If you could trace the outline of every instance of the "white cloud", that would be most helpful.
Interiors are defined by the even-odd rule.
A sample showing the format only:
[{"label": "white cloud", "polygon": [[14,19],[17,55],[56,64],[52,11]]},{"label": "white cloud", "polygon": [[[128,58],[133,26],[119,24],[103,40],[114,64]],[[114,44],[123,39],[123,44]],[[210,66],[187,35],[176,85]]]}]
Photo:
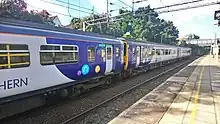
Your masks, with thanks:
[{"label": "white cloud", "polygon": [[[65,14],[68,15],[68,10],[67,8],[56,5],[42,1],[43,0],[26,0],[25,2],[29,3],[28,4],[28,8],[26,9],[31,10],[37,10],[39,11],[43,9],[47,10],[50,14],[55,15],[57,15],[61,21],[62,24],[65,25],[69,24],[71,19],[70,17],[63,15],[61,14]],[[47,0],[50,2],[56,3],[52,0]]]}]

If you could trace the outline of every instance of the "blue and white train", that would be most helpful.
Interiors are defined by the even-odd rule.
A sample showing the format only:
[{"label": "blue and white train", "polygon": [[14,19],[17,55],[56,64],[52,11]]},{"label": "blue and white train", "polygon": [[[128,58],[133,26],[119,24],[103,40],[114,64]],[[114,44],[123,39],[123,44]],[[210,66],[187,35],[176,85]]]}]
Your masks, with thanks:
[{"label": "blue and white train", "polygon": [[[70,29],[62,29],[50,30],[42,28],[34,28],[30,26],[23,26],[11,24],[0,23],[0,119],[13,114],[26,110],[27,108],[20,109],[26,104],[27,99],[31,98],[36,104],[36,98],[41,100],[47,96],[63,96],[63,97],[76,95],[85,90],[95,86],[107,83],[111,83],[112,79],[130,76],[141,70],[145,71],[151,68],[176,61],[191,55],[191,49],[175,46],[160,44],[149,42],[141,42],[132,40],[128,40],[120,38],[113,38],[102,36],[96,36],[89,33],[81,32],[82,33],[76,32]],[[9,112],[12,107],[10,106],[15,106],[16,108]]]}]

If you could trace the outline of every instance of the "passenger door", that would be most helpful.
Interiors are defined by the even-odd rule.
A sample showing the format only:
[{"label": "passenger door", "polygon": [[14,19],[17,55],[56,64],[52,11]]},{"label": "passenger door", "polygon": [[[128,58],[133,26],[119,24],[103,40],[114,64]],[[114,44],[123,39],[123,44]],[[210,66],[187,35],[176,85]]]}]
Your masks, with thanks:
[{"label": "passenger door", "polygon": [[108,73],[112,71],[113,65],[113,49],[112,45],[106,45],[106,68],[105,73]]},{"label": "passenger door", "polygon": [[177,58],[181,57],[180,56],[180,48],[177,48]]},{"label": "passenger door", "polygon": [[141,60],[140,56],[141,52],[140,54],[140,46],[137,46],[136,49],[137,54],[136,55],[137,57],[136,62],[136,66],[137,68],[140,64],[140,58]]}]

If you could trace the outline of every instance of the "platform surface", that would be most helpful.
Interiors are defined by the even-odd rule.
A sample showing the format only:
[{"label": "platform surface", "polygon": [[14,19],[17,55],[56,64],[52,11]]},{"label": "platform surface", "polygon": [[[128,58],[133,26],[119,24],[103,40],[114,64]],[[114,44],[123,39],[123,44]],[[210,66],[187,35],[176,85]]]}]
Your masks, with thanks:
[{"label": "platform surface", "polygon": [[111,121],[107,124],[220,124],[220,63],[213,58],[209,55],[199,58],[177,73],[171,77],[166,81],[148,94],[142,98]]}]

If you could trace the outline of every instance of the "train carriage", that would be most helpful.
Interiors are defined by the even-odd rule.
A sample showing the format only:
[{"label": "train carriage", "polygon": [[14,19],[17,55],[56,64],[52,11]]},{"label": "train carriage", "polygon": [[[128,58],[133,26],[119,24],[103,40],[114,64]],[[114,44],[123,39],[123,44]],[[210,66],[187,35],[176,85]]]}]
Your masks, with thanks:
[{"label": "train carriage", "polygon": [[[57,96],[66,97],[81,93],[81,89],[86,90],[99,85],[111,83],[112,79],[131,76],[139,71],[146,72],[151,66],[153,67],[160,66],[166,63],[172,62],[187,56],[191,55],[191,49],[181,47],[141,41],[129,40],[121,38],[115,38],[104,36],[95,35],[90,33],[74,31],[60,28],[44,28],[44,26],[33,26],[35,25],[24,26],[17,24],[6,24],[6,22],[2,23],[0,18],[0,107],[0,119],[13,114],[23,111],[22,108],[17,111],[13,110],[18,104],[17,100],[21,100],[20,105],[24,106],[30,97],[35,96],[42,98],[47,98],[51,96],[57,98]],[[33,104],[29,104],[29,108],[38,106]]]},{"label": "train carriage", "polygon": [[[46,88],[75,81],[76,83],[82,80],[104,75],[107,75],[112,72],[116,73],[121,71],[123,68],[123,50],[124,52],[123,44],[120,40],[114,39],[101,38],[71,34],[51,31],[47,31],[38,29],[14,27],[12,26],[0,25],[1,38],[0,43],[1,48],[0,53],[1,60],[0,67],[0,76],[1,74],[0,82],[2,82],[1,87],[0,94],[0,98],[7,97],[27,92]],[[22,82],[17,82],[17,80],[26,80],[26,85],[19,84]]]}]

